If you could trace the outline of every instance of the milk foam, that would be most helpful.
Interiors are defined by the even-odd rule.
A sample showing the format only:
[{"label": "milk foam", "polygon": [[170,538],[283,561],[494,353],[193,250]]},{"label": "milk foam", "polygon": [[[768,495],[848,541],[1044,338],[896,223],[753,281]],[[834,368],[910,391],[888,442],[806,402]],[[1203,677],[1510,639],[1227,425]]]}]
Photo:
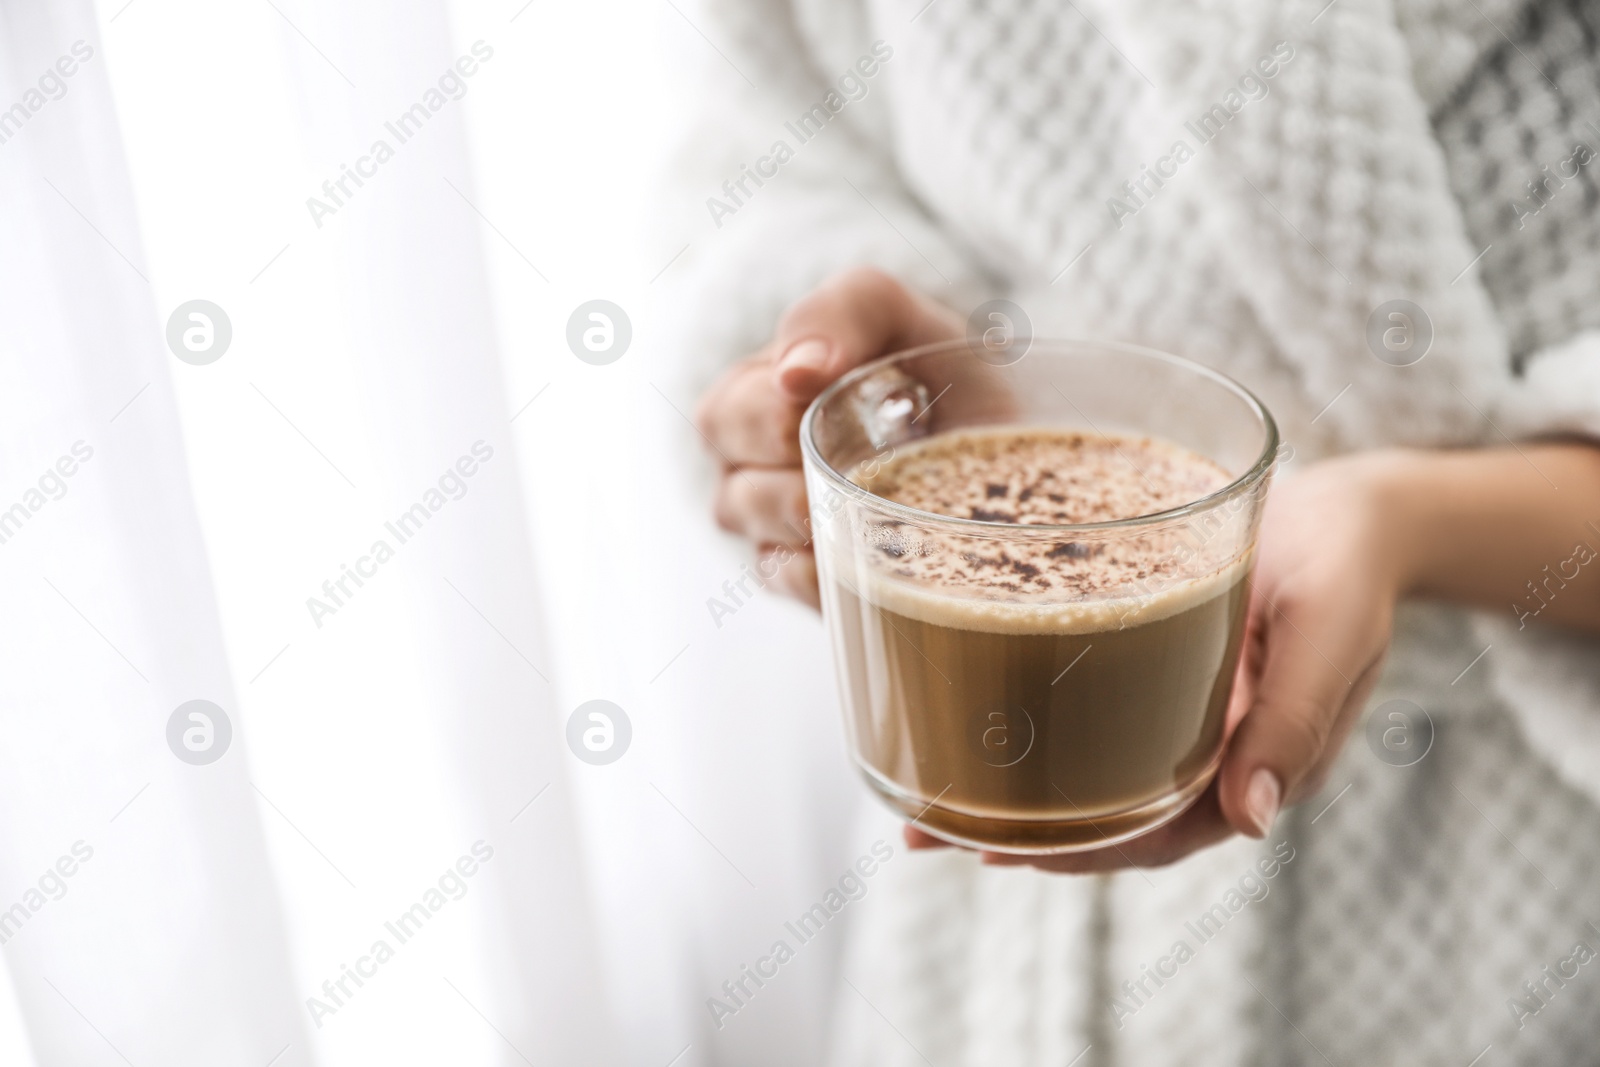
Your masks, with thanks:
[{"label": "milk foam", "polygon": [[[830,549],[836,575],[872,604],[927,623],[988,632],[1075,634],[1121,629],[1162,619],[1220,595],[1246,576],[1254,550],[1242,541],[1248,530],[1234,510],[1248,505],[1243,497],[1222,504],[1216,513],[1167,525],[1070,540],[1053,537],[1026,538],[1001,529],[1007,540],[875,520],[866,532],[868,544]],[[851,479],[876,495],[935,514],[1023,525],[1078,524],[1132,518],[1180,507],[1216,492],[1231,480],[1226,471],[1199,455],[1159,439],[1047,429],[1008,428],[952,432],[900,447],[890,459],[861,465]]]}]

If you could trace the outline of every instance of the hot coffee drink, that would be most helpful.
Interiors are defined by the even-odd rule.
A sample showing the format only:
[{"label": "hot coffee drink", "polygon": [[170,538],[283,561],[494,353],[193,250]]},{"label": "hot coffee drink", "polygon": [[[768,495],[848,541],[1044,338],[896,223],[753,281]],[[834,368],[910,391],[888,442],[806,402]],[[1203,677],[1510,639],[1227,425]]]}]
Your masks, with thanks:
[{"label": "hot coffee drink", "polygon": [[1106,523],[1153,515],[1202,500],[1234,480],[1223,468],[1196,453],[1154,438],[1010,427],[939,433],[858,465],[848,478],[878,499],[975,524],[932,524],[878,514],[857,524],[846,552],[821,541],[824,606],[840,664],[855,755],[872,785],[911,820],[938,836],[977,846],[1031,852],[1087,848],[1135,835],[1179,813],[1206,787],[1220,759],[1226,707],[1242,637],[1251,551],[1247,542],[1207,556],[1206,532],[1190,516],[1135,528],[1091,527],[1079,533],[1018,528]]}]

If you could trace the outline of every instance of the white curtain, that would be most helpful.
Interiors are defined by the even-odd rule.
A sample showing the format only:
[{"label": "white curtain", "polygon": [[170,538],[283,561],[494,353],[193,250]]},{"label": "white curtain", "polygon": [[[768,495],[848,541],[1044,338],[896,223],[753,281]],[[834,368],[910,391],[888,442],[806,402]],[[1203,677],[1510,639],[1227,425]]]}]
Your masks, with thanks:
[{"label": "white curtain", "polygon": [[[10,995],[0,983],[0,1062],[26,1064],[816,1063],[822,1057],[843,931],[832,929],[719,1030],[704,1005],[852,863],[855,801],[816,619],[763,594],[718,626],[704,605],[746,561],[704,518],[708,470],[686,418],[698,387],[672,316],[673,256],[704,233],[652,233],[644,203],[655,160],[687,103],[666,89],[711,45],[673,9],[646,4],[359,3],[0,0],[0,107],[24,104],[0,143],[0,505],[2,617],[0,624],[0,910]],[[566,349],[567,316],[595,297],[618,302],[632,317],[633,345],[615,364],[589,366]],[[634,740],[615,764],[582,764],[564,742],[568,714],[595,697],[625,708]],[[168,317],[192,299],[222,307],[233,338],[216,362],[194,366],[168,350]],[[168,748],[168,719],[191,699],[220,706],[234,735],[221,759],[192,766]],[[387,526],[433,491],[443,503],[403,545]],[[441,104],[403,141],[387,127],[434,90]],[[431,917],[404,943],[386,926],[421,901]]]}]

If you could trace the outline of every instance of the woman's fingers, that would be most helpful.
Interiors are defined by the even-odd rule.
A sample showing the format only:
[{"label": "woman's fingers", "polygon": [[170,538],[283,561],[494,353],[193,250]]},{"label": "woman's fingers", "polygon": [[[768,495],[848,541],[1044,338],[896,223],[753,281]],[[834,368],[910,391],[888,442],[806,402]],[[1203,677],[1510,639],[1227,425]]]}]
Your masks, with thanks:
[{"label": "woman's fingers", "polygon": [[1381,673],[1385,657],[1381,656],[1372,662],[1363,675],[1355,680],[1345,704],[1336,715],[1334,729],[1319,758],[1302,780],[1295,795],[1290,797],[1291,802],[1302,801],[1323,791],[1327,778],[1338,759],[1355,725],[1359,721]]},{"label": "woman's fingers", "polygon": [[750,467],[726,470],[720,479],[714,509],[715,518],[721,527],[755,542],[789,546],[796,549],[806,546],[810,540],[804,479],[800,470]]},{"label": "woman's fingers", "polygon": [[860,364],[894,351],[957,336],[961,325],[952,312],[914,293],[886,272],[868,267],[857,267],[831,277],[810,294],[791,306],[780,319],[774,346],[777,357],[774,385],[794,402],[804,405],[842,374]]},{"label": "woman's fingers", "polygon": [[1249,605],[1238,665],[1234,673],[1233,686],[1225,716],[1225,736],[1231,738],[1234,731],[1254,702],[1257,681],[1265,655],[1266,626],[1263,612],[1267,611],[1263,597],[1253,597]]},{"label": "woman's fingers", "polygon": [[934,836],[911,824],[905,824],[903,828],[903,838],[908,849],[915,850],[930,850],[957,847],[948,842]]},{"label": "woman's fingers", "polygon": [[784,394],[774,385],[771,350],[766,350],[735,365],[706,392],[696,409],[695,424],[717,457],[730,466],[799,467],[801,459],[797,429],[805,406]]},{"label": "woman's fingers", "polygon": [[[1192,807],[1168,824],[1142,836],[1117,844],[1109,844],[1083,851],[1051,855],[1020,855],[992,852],[981,852],[982,863],[993,866],[1030,866],[1053,873],[1072,874],[1095,873],[1137,867],[1159,867],[1178,861],[1193,852],[1228,838],[1236,832],[1223,816],[1219,805],[1217,785],[1213,783]],[[921,850],[957,847],[915,826],[906,825],[903,832],[908,849]]]},{"label": "woman's fingers", "polygon": [[1022,856],[994,853],[983,853],[983,863],[1000,866],[1031,866],[1054,873],[1087,874],[1137,867],[1160,867],[1177,861],[1194,852],[1232,836],[1235,830],[1222,815],[1218,802],[1217,787],[1213,783],[1189,809],[1168,824],[1132,840],[1086,851],[1048,856]]},{"label": "woman's fingers", "polygon": [[697,407],[694,424],[724,466],[714,511],[720,525],[763,546],[761,565],[774,571],[766,584],[815,606],[819,604],[815,560],[809,549],[810,534],[798,436],[805,407],[825,386],[852,367],[898,349],[956,336],[961,325],[951,312],[911,292],[885,272],[858,267],[835,276],[784,313],[775,339],[759,352],[731,368],[707,392]]},{"label": "woman's fingers", "polygon": [[820,611],[820,598],[815,559],[810,547],[798,550],[782,545],[763,545],[758,562],[759,573],[764,577],[772,575],[768,582],[775,590],[807,604]]},{"label": "woman's fingers", "polygon": [[[1383,643],[1370,653],[1363,647],[1368,636],[1349,626],[1347,618],[1331,619],[1332,611],[1284,613],[1282,604],[1267,607],[1265,650],[1251,705],[1230,740],[1219,780],[1221,810],[1233,828],[1252,837],[1265,838],[1283,805],[1303,798],[1307,785],[1314,785],[1313,774],[1339,737],[1346,708],[1357,707],[1366,694],[1357,691],[1358,680],[1368,689],[1377,672],[1369,670]],[[1340,603],[1337,597],[1320,599],[1323,604]]]},{"label": "woman's fingers", "polygon": [[776,338],[753,356],[735,365],[707,391],[697,408],[695,422],[713,450],[730,466],[800,466],[798,427],[806,406],[825,386],[852,367],[898,349],[954,336],[959,327],[950,312],[910,291],[885,273],[868,268],[857,268],[835,276],[784,313]]}]

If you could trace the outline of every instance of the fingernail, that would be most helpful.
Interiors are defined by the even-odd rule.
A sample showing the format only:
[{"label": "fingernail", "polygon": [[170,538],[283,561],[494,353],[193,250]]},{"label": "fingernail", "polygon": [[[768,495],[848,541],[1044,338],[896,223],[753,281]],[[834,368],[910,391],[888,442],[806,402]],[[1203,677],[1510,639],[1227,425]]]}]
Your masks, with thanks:
[{"label": "fingernail", "polygon": [[1247,811],[1258,832],[1257,837],[1265,838],[1272,828],[1281,806],[1281,787],[1276,775],[1262,767],[1251,776],[1245,799]]},{"label": "fingernail", "polygon": [[794,369],[817,372],[821,372],[826,365],[829,352],[828,343],[820,339],[813,338],[795,342],[781,356],[778,362],[778,370],[783,371]]}]

